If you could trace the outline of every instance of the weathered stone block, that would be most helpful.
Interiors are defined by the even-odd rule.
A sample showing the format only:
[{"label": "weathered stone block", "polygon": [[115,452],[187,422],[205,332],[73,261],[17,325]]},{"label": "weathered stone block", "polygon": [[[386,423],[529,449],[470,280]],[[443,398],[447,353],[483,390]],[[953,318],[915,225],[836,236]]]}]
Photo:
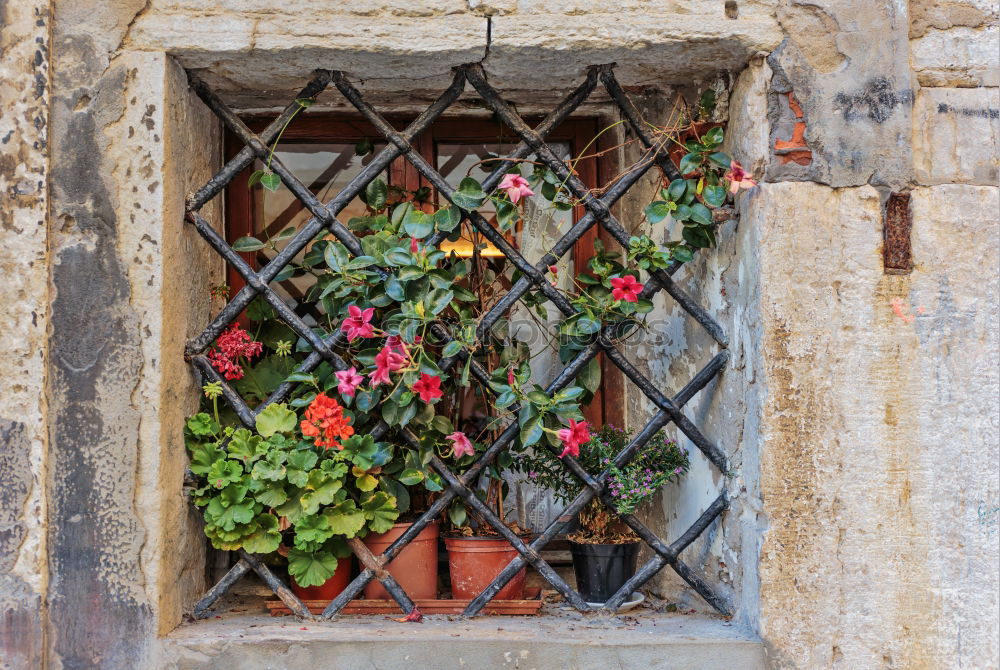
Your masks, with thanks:
[{"label": "weathered stone block", "polygon": [[929,30],[924,36],[911,41],[912,65],[921,86],[951,86],[955,87],[1000,86],[1000,68],[997,61],[997,55],[1000,51],[1000,27],[992,25],[980,29],[961,27],[952,28],[948,30]]},{"label": "weathered stone block", "polygon": [[917,180],[922,184],[961,183],[987,185],[997,185],[1000,168],[1000,88],[923,88],[918,93],[914,110],[913,153]]}]

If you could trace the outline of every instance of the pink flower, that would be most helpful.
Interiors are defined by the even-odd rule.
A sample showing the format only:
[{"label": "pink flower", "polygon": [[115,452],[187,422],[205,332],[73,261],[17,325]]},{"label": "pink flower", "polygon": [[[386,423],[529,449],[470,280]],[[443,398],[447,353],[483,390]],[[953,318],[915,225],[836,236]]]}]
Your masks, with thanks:
[{"label": "pink flower", "polygon": [[418,381],[412,385],[412,390],[418,393],[423,402],[428,403],[441,397],[443,393],[440,389],[441,379],[437,376],[432,376],[424,373]]},{"label": "pink flower", "polygon": [[338,381],[338,390],[342,396],[349,397],[353,397],[357,387],[363,380],[363,376],[357,373],[356,367],[352,367],[346,370],[336,372],[335,375]]},{"label": "pink flower", "polygon": [[463,432],[456,431],[445,438],[453,441],[453,454],[455,458],[460,458],[465,455],[474,455],[474,448],[470,440]]},{"label": "pink flower", "polygon": [[410,252],[413,254],[417,254],[419,250],[418,243],[416,238],[410,237]]},{"label": "pink flower", "polygon": [[514,372],[512,367],[508,368],[507,376],[508,386],[513,387],[515,383],[515,377]]},{"label": "pink flower", "polygon": [[564,445],[564,449],[559,457],[562,458],[568,454],[574,457],[578,457],[580,452],[579,447],[583,444],[589,442],[591,438],[586,421],[578,422],[572,419],[569,420],[570,427],[558,430],[557,435]]},{"label": "pink flower", "polygon": [[404,356],[408,356],[408,354],[405,343],[400,335],[391,335],[386,338],[385,346],[394,352]]},{"label": "pink flower", "polygon": [[389,373],[400,369],[406,363],[406,357],[393,351],[387,345],[375,356],[376,370],[369,374],[373,387],[383,383],[391,383]]},{"label": "pink flower", "polygon": [[348,341],[350,342],[357,338],[370,338],[374,336],[374,330],[370,322],[375,310],[373,307],[368,308],[363,310],[355,305],[348,306],[349,317],[345,318],[341,326],[341,330],[347,334]]},{"label": "pink flower", "polygon": [[724,177],[730,181],[729,191],[734,194],[738,192],[741,188],[748,189],[755,187],[758,183],[751,178],[736,160],[731,161],[730,170],[725,173]]},{"label": "pink flower", "polygon": [[508,173],[504,177],[499,185],[498,189],[506,191],[508,197],[512,203],[517,204],[521,199],[535,194],[529,187],[527,180],[520,175]]},{"label": "pink flower", "polygon": [[639,293],[643,290],[644,285],[640,283],[631,275],[626,275],[620,278],[615,278],[611,279],[612,291],[612,295],[615,300],[622,300],[633,303],[637,302]]}]

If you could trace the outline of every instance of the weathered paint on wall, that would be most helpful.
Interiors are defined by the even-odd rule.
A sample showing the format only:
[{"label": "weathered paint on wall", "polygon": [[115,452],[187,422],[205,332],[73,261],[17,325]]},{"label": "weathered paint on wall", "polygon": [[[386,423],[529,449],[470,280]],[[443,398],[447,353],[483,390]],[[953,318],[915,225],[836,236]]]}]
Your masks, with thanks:
[{"label": "weathered paint on wall", "polygon": [[46,502],[44,492],[47,408],[44,398],[47,359],[45,341],[49,315],[47,201],[49,110],[49,32],[51,21],[48,3],[34,0],[23,2],[0,2],[0,212],[0,282],[3,288],[0,312],[5,316],[0,334],[0,379],[4,380],[0,400],[0,668],[36,667],[41,664],[44,639],[42,605],[47,579],[44,520]]}]

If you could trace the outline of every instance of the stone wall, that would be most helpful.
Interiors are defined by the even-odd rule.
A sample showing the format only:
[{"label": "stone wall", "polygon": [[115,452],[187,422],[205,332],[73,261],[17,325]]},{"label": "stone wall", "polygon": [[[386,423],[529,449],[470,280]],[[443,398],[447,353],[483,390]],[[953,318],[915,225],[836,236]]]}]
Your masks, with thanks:
[{"label": "stone wall", "polygon": [[[0,232],[7,326],[0,339],[0,579],[0,667],[151,667],[157,638],[173,629],[203,585],[200,530],[180,491],[184,464],[179,421],[197,403],[195,383],[182,359],[183,342],[210,316],[206,292],[222,270],[182,219],[184,194],[220,163],[219,126],[186,89],[182,67],[193,68],[241,109],[269,109],[302,84],[316,66],[347,70],[382,102],[406,92],[414,109],[442,88],[451,66],[481,60],[499,88],[542,110],[590,64],[617,62],[620,79],[636,91],[730,81],[728,147],[763,183],[739,198],[739,219],[722,225],[720,247],[684,271],[686,285],[727,327],[732,357],[725,373],[690,405],[690,416],[727,450],[734,472],[723,478],[698,464],[687,489],[673,486],[650,515],[670,538],[723,489],[732,507],[684,557],[733,600],[739,624],[756,632],[774,668],[992,668],[1000,664],[997,636],[1000,538],[997,225],[1000,128],[997,4],[988,0],[877,2],[769,0],[592,3],[485,0],[315,2],[161,0],[0,2]],[[628,353],[671,391],[715,350],[661,297],[666,337]],[[894,214],[910,221],[910,264],[887,272],[883,266],[883,232],[890,195]],[[653,586],[669,598],[699,606],[696,598],[666,572]],[[650,95],[645,108],[651,119],[665,113],[666,95]],[[630,417],[649,412],[637,396],[627,397]],[[622,203],[623,220],[633,219],[642,202]],[[667,362],[684,345],[691,353]]]}]

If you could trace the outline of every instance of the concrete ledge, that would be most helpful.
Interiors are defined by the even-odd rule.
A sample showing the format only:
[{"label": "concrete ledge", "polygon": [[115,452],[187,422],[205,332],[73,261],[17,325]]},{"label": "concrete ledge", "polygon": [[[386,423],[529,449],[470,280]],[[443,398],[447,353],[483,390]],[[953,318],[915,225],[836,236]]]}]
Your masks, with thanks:
[{"label": "concrete ledge", "polygon": [[680,668],[753,670],[765,667],[763,645],[749,632],[718,618],[643,613],[637,619],[626,616],[604,619],[576,614],[539,618],[489,617],[467,620],[459,617],[427,616],[422,624],[399,624],[390,617],[348,617],[334,623],[301,622],[289,617],[276,619],[262,614],[187,623],[162,640],[157,668],[183,670],[210,668],[214,670],[249,670],[270,668],[397,669],[529,668],[568,670],[606,670],[610,668]]}]

